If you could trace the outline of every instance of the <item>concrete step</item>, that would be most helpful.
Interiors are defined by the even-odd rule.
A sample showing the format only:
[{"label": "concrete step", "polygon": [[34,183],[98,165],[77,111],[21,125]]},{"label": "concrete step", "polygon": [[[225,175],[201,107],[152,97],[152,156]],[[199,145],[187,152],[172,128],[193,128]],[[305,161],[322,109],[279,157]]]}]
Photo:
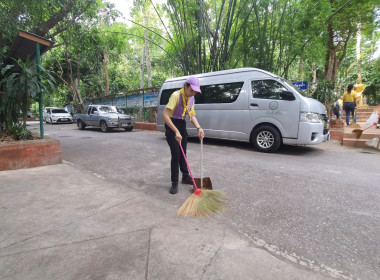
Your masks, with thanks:
[{"label": "concrete step", "polygon": [[369,126],[362,123],[362,124],[359,125],[362,127],[357,129],[365,129],[360,136],[352,132],[356,128],[345,127],[344,130],[342,145],[344,146],[348,146],[360,148],[364,148],[366,147],[365,142],[374,138],[380,138],[380,129],[377,129],[376,126],[369,127]]},{"label": "concrete step", "polygon": [[[369,117],[372,113],[374,111],[364,112],[360,112],[356,111],[356,115],[359,116],[367,116]],[[342,115],[344,115],[345,117],[346,114],[344,110],[342,113]]]},{"label": "concrete step", "polygon": [[[345,126],[345,121],[346,115],[344,110],[343,110],[341,119],[344,123],[343,128],[337,121],[331,120],[330,125],[331,123],[330,133],[331,139],[335,139],[341,141],[343,146],[348,146],[360,148],[366,148],[365,142],[374,138],[380,138],[380,129],[378,129],[374,126],[368,129],[369,126],[365,123],[374,111],[378,111],[380,114],[380,106],[371,106],[368,108],[356,109],[357,125],[361,126],[357,129],[365,129],[360,136],[352,132],[355,128]],[[350,115],[351,122],[352,120]]]},{"label": "concrete step", "polygon": [[373,106],[369,106],[371,107],[363,109],[359,108],[355,110],[358,112],[363,112],[368,113],[368,112],[372,113],[373,111],[377,109],[377,107]]},{"label": "concrete step", "polygon": [[[357,123],[358,122],[366,122],[371,115],[373,111],[369,111],[371,112],[356,112]],[[342,115],[341,119],[344,120],[345,120],[346,116],[345,112],[343,112]],[[351,119],[351,116],[350,117]]]},{"label": "concrete step", "polygon": [[366,148],[365,142],[369,140],[370,139],[349,139],[343,138],[343,140],[342,145],[348,147],[362,148]]}]

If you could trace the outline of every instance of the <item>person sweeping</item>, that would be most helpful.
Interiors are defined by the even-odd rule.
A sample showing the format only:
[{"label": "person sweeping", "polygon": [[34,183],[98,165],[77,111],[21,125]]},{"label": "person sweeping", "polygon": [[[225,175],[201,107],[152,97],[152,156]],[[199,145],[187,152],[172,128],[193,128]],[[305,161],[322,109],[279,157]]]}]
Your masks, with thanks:
[{"label": "person sweeping", "polygon": [[[186,81],[183,88],[173,93],[172,94],[163,112],[162,117],[165,123],[165,136],[171,152],[171,187],[169,193],[174,194],[178,193],[179,170],[180,170],[182,174],[181,184],[193,184],[193,181],[189,173],[184,155],[186,155],[187,140],[188,136],[186,129],[186,117],[189,117],[190,121],[198,131],[198,137],[202,140],[205,135],[203,130],[195,117],[196,114],[194,108],[195,101],[194,99],[194,95],[201,92],[199,79],[191,75]],[[183,155],[179,143],[180,142],[184,152]]]}]

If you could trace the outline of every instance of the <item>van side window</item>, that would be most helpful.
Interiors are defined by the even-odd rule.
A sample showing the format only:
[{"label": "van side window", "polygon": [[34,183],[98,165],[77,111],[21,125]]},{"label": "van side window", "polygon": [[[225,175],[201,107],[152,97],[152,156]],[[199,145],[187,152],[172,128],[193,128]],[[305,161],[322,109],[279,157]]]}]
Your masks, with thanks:
[{"label": "van side window", "polygon": [[[195,104],[201,104],[224,103],[231,103],[235,101],[238,97],[244,82],[237,82],[233,83],[219,84],[206,85],[201,87],[202,94],[195,94]],[[176,88],[174,89],[166,89],[162,91],[160,101],[160,105],[166,105],[168,102],[170,97],[173,92],[178,90],[181,88]]]},{"label": "van side window", "polygon": [[178,90],[180,90],[180,88],[175,88],[173,89],[166,89],[162,91],[160,101],[160,105],[165,105],[167,104],[172,93]]},{"label": "van side window", "polygon": [[253,98],[268,99],[275,99],[279,100],[281,99],[280,95],[282,91],[287,91],[287,88],[285,87],[280,83],[274,80],[258,80],[256,81],[252,81],[252,94]]},{"label": "van side window", "polygon": [[234,83],[216,84],[201,86],[202,94],[195,95],[195,103],[198,104],[227,103],[231,103],[235,101],[238,97],[244,82],[236,82]]}]

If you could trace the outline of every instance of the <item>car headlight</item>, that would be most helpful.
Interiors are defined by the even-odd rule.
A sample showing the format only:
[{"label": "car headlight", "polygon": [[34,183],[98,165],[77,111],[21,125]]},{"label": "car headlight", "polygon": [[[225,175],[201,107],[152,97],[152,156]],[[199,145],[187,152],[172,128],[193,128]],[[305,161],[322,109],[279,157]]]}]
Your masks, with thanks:
[{"label": "car headlight", "polygon": [[317,113],[307,112],[301,112],[300,117],[300,122],[317,123],[321,123],[321,121],[318,114]]},{"label": "car headlight", "polygon": [[108,117],[108,120],[111,121],[118,121],[118,118]]}]

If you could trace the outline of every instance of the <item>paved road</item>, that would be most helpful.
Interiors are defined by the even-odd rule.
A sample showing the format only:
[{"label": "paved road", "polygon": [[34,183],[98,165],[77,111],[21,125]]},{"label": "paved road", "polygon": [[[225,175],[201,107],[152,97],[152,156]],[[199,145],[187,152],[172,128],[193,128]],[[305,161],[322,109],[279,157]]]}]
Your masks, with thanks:
[{"label": "paved road", "polygon": [[[316,146],[298,147],[286,146],[275,154],[265,154],[254,151],[249,144],[205,139],[205,176],[211,177],[214,188],[225,191],[229,202],[229,207],[223,215],[235,227],[245,234],[258,246],[265,248],[276,256],[300,264],[308,269],[325,271],[328,275],[342,279],[380,279],[380,153],[376,150],[355,149],[342,147],[333,141]],[[128,132],[117,130],[102,134],[98,129],[87,129],[81,132],[73,125],[45,125],[45,135],[60,139],[63,158],[78,168],[87,170],[95,174],[145,192],[168,203],[179,206],[190,193],[190,187],[182,186],[179,193],[174,196],[168,193],[170,182],[170,153],[163,133],[139,130]],[[194,140],[189,143],[188,159],[195,175],[199,177],[200,147],[198,141]],[[34,123],[32,129],[39,130],[38,124]]]}]

